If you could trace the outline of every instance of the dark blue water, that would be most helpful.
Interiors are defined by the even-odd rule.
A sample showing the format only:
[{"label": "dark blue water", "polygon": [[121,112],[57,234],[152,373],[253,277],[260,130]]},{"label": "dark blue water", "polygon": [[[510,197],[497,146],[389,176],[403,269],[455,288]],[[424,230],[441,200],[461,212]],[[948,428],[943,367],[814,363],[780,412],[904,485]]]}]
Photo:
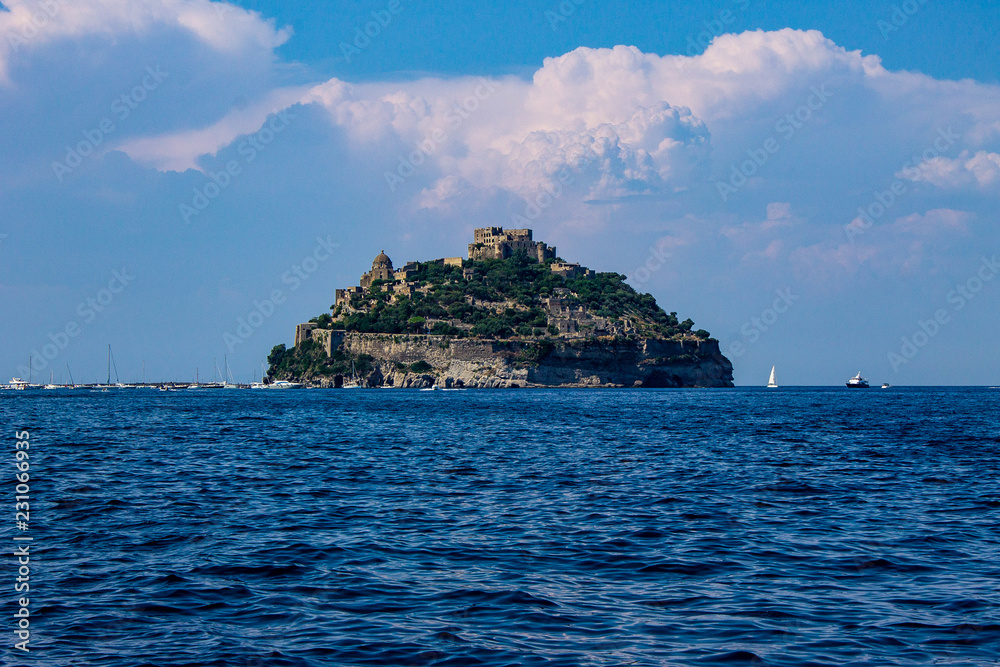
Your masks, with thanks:
[{"label": "dark blue water", "polygon": [[[244,391],[2,392],[0,403],[10,473],[15,428],[30,428],[32,447],[32,651],[26,660],[12,652],[13,619],[2,622],[4,664],[104,666],[523,665],[983,665],[1000,663],[1000,389],[738,390]],[[5,619],[14,611],[12,558],[0,570]],[[0,538],[13,545],[13,503],[10,510]]]}]

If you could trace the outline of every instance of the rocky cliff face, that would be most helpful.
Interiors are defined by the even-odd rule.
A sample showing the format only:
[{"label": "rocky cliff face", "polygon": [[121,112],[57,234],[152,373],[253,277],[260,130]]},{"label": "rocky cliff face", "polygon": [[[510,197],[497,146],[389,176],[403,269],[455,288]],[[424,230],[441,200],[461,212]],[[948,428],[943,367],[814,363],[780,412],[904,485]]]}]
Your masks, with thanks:
[{"label": "rocky cliff face", "polygon": [[[374,369],[362,379],[367,386],[426,387],[435,384],[445,387],[534,387],[732,387],[732,363],[721,354],[716,341],[671,341],[652,339],[596,339],[546,342],[448,338],[441,336],[347,333],[339,348],[354,357],[366,354],[375,359]],[[337,377],[301,378],[319,386],[336,386]],[[413,372],[414,363],[424,371]],[[420,362],[430,365],[428,371]]]}]

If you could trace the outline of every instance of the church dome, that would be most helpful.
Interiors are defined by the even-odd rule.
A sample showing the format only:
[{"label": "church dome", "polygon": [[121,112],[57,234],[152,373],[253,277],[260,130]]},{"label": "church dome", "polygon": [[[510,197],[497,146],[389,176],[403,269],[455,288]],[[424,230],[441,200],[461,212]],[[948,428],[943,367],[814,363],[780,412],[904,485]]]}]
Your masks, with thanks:
[{"label": "church dome", "polygon": [[383,268],[391,270],[393,269],[392,263],[390,258],[385,254],[384,250],[374,259],[372,267],[374,269],[379,269]]}]

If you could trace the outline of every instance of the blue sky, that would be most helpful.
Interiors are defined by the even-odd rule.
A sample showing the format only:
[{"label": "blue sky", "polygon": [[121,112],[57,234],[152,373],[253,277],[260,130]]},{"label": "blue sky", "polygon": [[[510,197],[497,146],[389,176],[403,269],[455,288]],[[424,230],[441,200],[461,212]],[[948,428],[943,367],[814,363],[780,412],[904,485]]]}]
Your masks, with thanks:
[{"label": "blue sky", "polygon": [[525,224],[572,261],[629,275],[633,285],[719,337],[741,384],[761,384],[775,364],[782,384],[837,384],[856,372],[896,384],[1000,384],[995,332],[1000,328],[997,212],[1000,195],[1000,12],[987,3],[802,3],[735,0],[695,3],[599,3],[588,0],[487,5],[468,2],[210,2],[206,0],[9,0],[0,13],[0,111],[7,129],[0,137],[0,371],[20,376],[30,354],[41,377],[103,379],[109,342],[121,376],[184,379],[228,360],[239,380],[249,379],[274,343],[290,343],[295,324],[325,311],[336,287],[352,285],[382,248],[397,262],[463,253],[474,226]]}]

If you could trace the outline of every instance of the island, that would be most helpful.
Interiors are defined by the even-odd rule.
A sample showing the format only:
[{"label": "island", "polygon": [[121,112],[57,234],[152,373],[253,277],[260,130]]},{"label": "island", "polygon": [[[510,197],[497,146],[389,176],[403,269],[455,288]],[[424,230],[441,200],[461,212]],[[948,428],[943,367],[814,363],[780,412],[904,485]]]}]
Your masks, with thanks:
[{"label": "island", "polygon": [[661,309],[651,295],[637,293],[620,273],[596,271],[558,258],[556,248],[534,239],[532,229],[476,228],[467,256],[406,263],[398,269],[382,250],[356,286],[336,290],[330,311],[296,327],[293,347],[275,345],[268,358],[268,380],[285,380],[313,387],[474,388],[557,387],[733,387],[733,367],[708,332]]}]

